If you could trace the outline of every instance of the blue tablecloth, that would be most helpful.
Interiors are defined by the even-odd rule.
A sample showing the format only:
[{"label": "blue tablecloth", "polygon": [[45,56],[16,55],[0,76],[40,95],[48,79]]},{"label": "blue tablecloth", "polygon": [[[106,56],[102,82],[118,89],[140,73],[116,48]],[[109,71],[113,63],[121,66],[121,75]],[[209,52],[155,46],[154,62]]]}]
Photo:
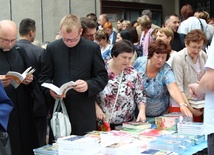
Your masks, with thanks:
[{"label": "blue tablecloth", "polygon": [[198,152],[199,151],[203,150],[203,149],[207,148],[207,142],[205,142],[207,141],[203,142],[190,148],[188,151],[186,151],[180,155],[191,155]]}]

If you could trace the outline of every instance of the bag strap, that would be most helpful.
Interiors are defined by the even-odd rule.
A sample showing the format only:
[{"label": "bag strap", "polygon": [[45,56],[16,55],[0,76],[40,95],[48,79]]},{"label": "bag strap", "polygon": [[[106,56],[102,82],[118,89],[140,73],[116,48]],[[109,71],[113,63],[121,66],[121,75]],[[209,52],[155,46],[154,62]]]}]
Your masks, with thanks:
[{"label": "bag strap", "polygon": [[63,114],[67,115],[68,116],[66,108],[64,102],[62,98],[56,98],[54,106],[53,113],[58,111],[58,107],[61,107],[62,109]]},{"label": "bag strap", "polygon": [[119,83],[117,92],[115,100],[112,111],[108,120],[107,120],[109,123],[112,117],[113,112],[115,108],[117,102],[118,96],[120,89],[120,88],[122,81],[123,75],[123,71],[122,71]]},{"label": "bag strap", "polygon": [[200,19],[198,17],[198,19],[200,23],[201,30],[204,32],[204,28]]}]

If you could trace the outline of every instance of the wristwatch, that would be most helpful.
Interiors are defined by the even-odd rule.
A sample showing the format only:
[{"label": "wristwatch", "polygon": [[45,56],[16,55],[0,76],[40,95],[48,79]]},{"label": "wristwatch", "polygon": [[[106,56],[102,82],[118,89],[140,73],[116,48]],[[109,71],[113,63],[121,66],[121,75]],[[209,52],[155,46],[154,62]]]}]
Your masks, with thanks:
[{"label": "wristwatch", "polygon": [[189,106],[185,103],[181,103],[180,106],[184,106],[183,105],[187,107]]}]

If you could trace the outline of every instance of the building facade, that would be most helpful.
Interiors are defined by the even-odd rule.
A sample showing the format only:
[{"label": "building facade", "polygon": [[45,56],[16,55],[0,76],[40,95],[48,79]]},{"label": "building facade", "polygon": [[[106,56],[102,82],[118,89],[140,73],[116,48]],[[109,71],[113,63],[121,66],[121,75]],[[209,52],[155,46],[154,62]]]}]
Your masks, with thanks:
[{"label": "building facade", "polygon": [[[117,18],[124,17],[129,20],[133,20],[138,17],[143,9],[151,9],[154,13],[154,23],[161,24],[163,17],[171,13],[175,13],[179,14],[179,10],[180,2],[179,0],[121,0],[110,0],[112,1],[104,0],[6,0],[0,0],[0,20],[7,19],[13,20],[18,26],[20,22],[23,18],[31,18],[36,21],[37,31],[37,35],[36,40],[40,41],[41,43],[47,41],[53,41],[56,35],[59,30],[59,24],[63,16],[70,13],[76,14],[80,17],[86,16],[89,13],[94,13],[98,16],[102,13],[106,13],[113,17],[113,22],[117,20]],[[110,5],[117,2],[117,7]],[[126,8],[123,8],[122,4],[125,4]],[[134,5],[131,7],[126,7],[131,6],[132,2]]]}]

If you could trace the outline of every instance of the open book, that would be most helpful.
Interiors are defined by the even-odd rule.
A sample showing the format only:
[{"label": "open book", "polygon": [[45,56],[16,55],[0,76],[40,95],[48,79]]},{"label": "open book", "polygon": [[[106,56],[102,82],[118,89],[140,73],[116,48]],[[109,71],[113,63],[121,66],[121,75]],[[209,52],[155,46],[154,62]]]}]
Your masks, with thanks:
[{"label": "open book", "polygon": [[12,85],[16,88],[19,86],[26,77],[27,76],[35,72],[36,69],[35,69],[31,67],[30,67],[26,69],[22,74],[18,72],[14,71],[9,71],[6,75],[6,77],[11,77],[13,80],[11,82]]},{"label": "open book", "polygon": [[72,89],[75,85],[76,86],[75,82],[73,81],[69,81],[71,82],[64,83],[60,88],[51,83],[42,83],[41,87],[42,86],[48,88],[54,91],[56,94],[61,95],[66,94],[68,90]]}]

